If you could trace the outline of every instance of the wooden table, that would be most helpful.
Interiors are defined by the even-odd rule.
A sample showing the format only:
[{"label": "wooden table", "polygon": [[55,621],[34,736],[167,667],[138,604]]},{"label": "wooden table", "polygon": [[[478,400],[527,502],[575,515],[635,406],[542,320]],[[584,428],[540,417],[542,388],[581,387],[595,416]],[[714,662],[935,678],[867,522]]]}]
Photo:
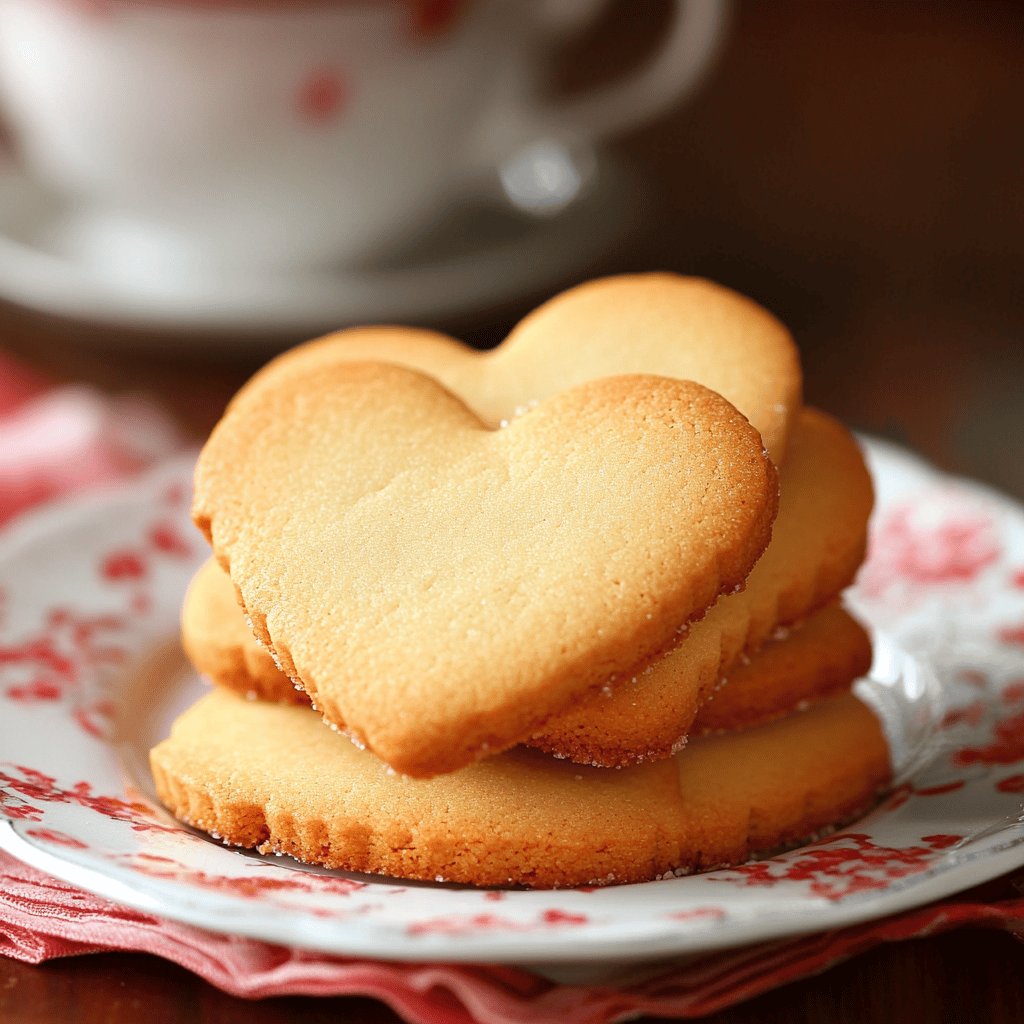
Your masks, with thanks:
[{"label": "wooden table", "polygon": [[[714,276],[762,301],[790,323],[803,349],[807,398],[860,428],[908,444],[944,468],[979,477],[1024,500],[1024,132],[1024,16],[1018,4],[975,2],[877,4],[834,0],[827,4],[777,0],[739,6],[727,50],[698,98],[661,122],[637,132],[620,146],[654,183],[649,205],[658,215],[599,269],[665,268]],[[977,1020],[1024,1021],[1024,948],[1005,935],[971,930],[874,950],[817,978],[801,981],[712,1018],[723,1022],[817,1020],[841,1022]],[[386,1021],[395,1019],[386,1008],[367,1000],[276,999],[253,1005],[229,998],[172,965],[145,956],[103,955],[32,968],[0,959],[0,1020],[13,1024],[168,1022]],[[262,358],[233,346],[190,345],[191,356],[176,354],[175,337],[110,331],[4,307],[0,311],[0,344],[60,379],[85,380],[113,390],[145,389],[197,437],[209,428],[223,402]],[[663,4],[626,5],[574,49],[566,63],[565,86],[589,82],[639,56],[657,32]],[[481,311],[468,336],[480,346],[497,342],[519,310]],[[985,892],[1010,894],[1005,879]]]}]

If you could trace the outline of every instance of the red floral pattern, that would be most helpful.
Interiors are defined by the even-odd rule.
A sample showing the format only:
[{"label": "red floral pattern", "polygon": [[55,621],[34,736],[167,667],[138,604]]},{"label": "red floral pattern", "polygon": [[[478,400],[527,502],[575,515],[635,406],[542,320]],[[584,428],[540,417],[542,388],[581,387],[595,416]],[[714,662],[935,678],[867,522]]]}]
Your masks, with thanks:
[{"label": "red floral pattern", "polygon": [[86,673],[102,673],[123,663],[126,654],[118,639],[127,626],[127,619],[120,615],[85,615],[58,607],[49,613],[41,632],[14,643],[0,643],[0,669],[6,682],[0,684],[0,695],[19,704],[49,703],[67,701],[73,718],[85,732],[98,737],[103,735],[113,709],[112,701],[103,696],[97,695],[81,684]]},{"label": "red floral pattern", "polygon": [[961,841],[961,836],[941,834],[922,837],[922,845],[887,847],[877,845],[869,835],[861,833],[842,833],[824,839],[797,853],[739,866],[729,872],[747,886],[770,886],[784,880],[807,883],[809,893],[835,902],[866,891],[887,889],[893,881],[924,871],[934,864],[939,853]]},{"label": "red floral pattern", "polygon": [[921,788],[915,790],[916,795],[921,796],[939,796],[954,792],[963,788],[966,783],[963,779],[958,779],[947,783]]},{"label": "red floral pattern", "polygon": [[860,577],[860,588],[876,600],[895,591],[906,597],[908,590],[932,587],[938,584],[966,584],[975,580],[983,570],[997,562],[1002,550],[995,522],[991,514],[980,508],[973,508],[959,496],[952,496],[939,492],[922,494],[879,513],[871,536],[870,557]]},{"label": "red floral pattern", "polygon": [[[142,530],[142,540],[136,545],[119,547],[97,558],[98,580],[117,589],[129,588],[124,611],[99,614],[58,606],[47,611],[38,630],[15,641],[0,640],[0,695],[19,704],[66,702],[72,720],[89,736],[104,738],[116,705],[94,685],[112,669],[122,666],[128,658],[127,642],[135,628],[135,619],[152,611],[152,597],[146,590],[158,562],[170,560],[191,566],[198,557],[198,546],[173,519],[161,517]],[[166,489],[161,501],[168,509],[179,512],[187,503],[188,491],[177,485]]]},{"label": "red floral pattern", "polygon": [[1007,777],[999,781],[996,787],[998,791],[1005,793],[1024,793],[1024,774],[1015,774]]},{"label": "red floral pattern", "polygon": [[101,575],[108,580],[115,582],[123,580],[136,580],[143,579],[146,575],[146,566],[143,560],[133,551],[117,551],[107,556],[101,563]]},{"label": "red floral pattern", "polygon": [[941,725],[942,729],[948,729],[963,725],[976,726],[982,722],[987,714],[988,706],[986,702],[980,700],[949,710],[943,719]]},{"label": "red floral pattern", "polygon": [[434,935],[465,936],[491,931],[514,932],[527,932],[554,928],[577,927],[588,923],[588,916],[557,909],[548,909],[528,920],[519,920],[488,913],[469,915],[447,915],[414,922],[408,926],[407,933],[412,936]]},{"label": "red floral pattern", "polygon": [[1005,644],[1024,645],[1024,623],[1018,625],[1002,627],[998,633],[1000,642]]},{"label": "red floral pattern", "polygon": [[1010,765],[1024,760],[1024,711],[1005,720],[996,723],[992,742],[979,746],[964,747],[956,753],[954,760],[959,765],[983,764],[994,765]]},{"label": "red floral pattern", "polygon": [[297,111],[301,119],[310,124],[324,124],[337,120],[349,98],[350,90],[343,75],[339,71],[331,69],[317,69],[311,73],[299,89],[296,100]]},{"label": "red floral pattern", "polygon": [[30,828],[26,830],[26,835],[45,842],[74,849],[87,849],[89,845],[67,834],[52,829],[40,828]]},{"label": "red floral pattern", "polygon": [[695,921],[699,920],[712,921],[722,921],[727,915],[724,909],[717,906],[704,906],[690,909],[668,912],[665,916],[671,920],[680,921]]},{"label": "red floral pattern", "polygon": [[157,813],[149,804],[139,800],[127,800],[117,797],[94,794],[92,786],[88,781],[79,781],[68,787],[60,786],[54,777],[30,767],[9,764],[6,771],[0,768],[0,809],[9,818],[16,819],[43,820],[43,809],[38,804],[55,803],[77,805],[114,820],[126,822],[134,832],[156,832],[177,835],[188,833],[179,826],[167,826],[156,820]]},{"label": "red floral pattern", "polygon": [[1002,689],[1000,696],[1001,701],[1005,704],[1011,704],[1024,703],[1024,679],[1012,681]]},{"label": "red floral pattern", "polygon": [[274,894],[300,894],[340,896],[348,897],[361,892],[369,887],[369,883],[336,876],[295,871],[282,875],[219,875],[187,866],[171,858],[142,853],[128,857],[135,869],[152,877],[188,883],[209,890],[227,893],[249,899],[261,899]]}]

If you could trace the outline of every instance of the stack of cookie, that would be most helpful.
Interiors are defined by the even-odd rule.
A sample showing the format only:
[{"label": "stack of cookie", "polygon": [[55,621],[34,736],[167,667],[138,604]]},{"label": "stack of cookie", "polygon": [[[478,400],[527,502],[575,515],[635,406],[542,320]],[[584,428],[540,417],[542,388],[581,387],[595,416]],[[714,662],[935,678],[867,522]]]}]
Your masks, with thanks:
[{"label": "stack of cookie", "polygon": [[737,862],[810,837],[864,811],[889,777],[888,752],[878,721],[849,691],[871,661],[868,636],[837,602],[862,561],[873,491],[859,449],[841,424],[802,404],[799,359],[786,329],[756,304],[708,282],[665,274],[599,280],[564,293],[529,315],[495,351],[481,355],[440,334],[403,328],[351,329],[303,346],[273,361],[242,389],[211,436],[197,466],[194,516],[215,554],[190,587],[183,614],[183,642],[196,667],[218,685],[183,716],[151,756],[158,792],[176,816],[229,842],[336,868],[475,884],[552,886],[639,881]]}]

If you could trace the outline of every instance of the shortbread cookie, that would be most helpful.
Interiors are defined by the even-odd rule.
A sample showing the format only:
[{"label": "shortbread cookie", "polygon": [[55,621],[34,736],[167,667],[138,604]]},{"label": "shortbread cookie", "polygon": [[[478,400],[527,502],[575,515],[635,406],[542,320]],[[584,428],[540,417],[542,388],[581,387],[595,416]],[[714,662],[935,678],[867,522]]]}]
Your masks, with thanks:
[{"label": "shortbread cookie", "polygon": [[774,719],[848,688],[870,669],[872,654],[871,642],[866,629],[837,603],[814,613],[792,629],[780,628],[750,659],[743,659],[731,668],[728,679],[719,682],[714,692],[700,708],[691,730],[694,735],[739,731]]},{"label": "shortbread cookie", "polygon": [[536,747],[587,765],[618,766],[670,755],[684,741],[699,707],[740,655],[757,649],[777,627],[800,619],[833,598],[851,582],[863,559],[873,494],[871,480],[855,440],[842,425],[819,411],[804,409],[781,472],[780,506],[771,542],[739,593],[723,597],[671,652],[645,669],[627,673],[613,686],[582,703],[575,710],[552,718],[527,742]]},{"label": "shortbread cookie", "polygon": [[[696,734],[739,730],[786,714],[801,704],[830,696],[864,674],[871,665],[871,644],[866,630],[838,605],[829,605],[790,629],[779,627],[769,642],[733,667],[728,681],[719,681],[697,715],[692,730]],[[213,682],[250,698],[283,703],[309,703],[309,697],[275,666],[272,658],[247,627],[230,579],[212,557],[202,566],[187,591],[182,616],[182,640],[186,653],[197,670]]]},{"label": "shortbread cookie", "polygon": [[251,698],[277,702],[308,703],[308,696],[296,687],[278,668],[269,652],[256,640],[247,624],[230,579],[212,557],[198,571],[186,593],[181,615],[181,640],[186,653],[197,670],[216,684],[233,690]]},{"label": "shortbread cookie", "polygon": [[877,718],[850,694],[824,701],[804,713],[735,735],[698,740],[674,759],[615,772],[563,763],[521,748],[431,780],[415,780],[389,771],[381,761],[333,733],[307,708],[247,701],[225,690],[214,690],[175,722],[171,736],[152,751],[151,764],[159,796],[176,817],[227,842],[334,868],[424,880],[446,880],[474,885],[547,887],[635,882],[741,862],[753,855],[795,844],[866,810],[889,777],[888,750]]},{"label": "shortbread cookie", "polygon": [[343,726],[397,770],[420,777],[451,770],[530,737],[544,721],[596,686],[673,646],[683,626],[724,592],[741,584],[769,538],[777,501],[777,476],[756,432],[723,398],[694,383],[647,376],[604,378],[556,395],[504,429],[489,430],[466,405],[428,376],[392,364],[340,363],[303,374],[291,372],[237,397],[203,449],[197,466],[194,516],[237,589],[257,636],[332,723]]},{"label": "shortbread cookie", "polygon": [[[631,749],[615,751],[612,717],[591,727],[609,737],[600,746],[592,741],[580,750],[563,743],[553,750],[592,763],[626,764],[668,754],[689,729],[687,722],[696,713],[693,732],[735,730],[785,713],[801,701],[815,699],[837,690],[865,672],[870,664],[870,644],[863,628],[837,607],[814,614],[814,608],[848,583],[861,562],[871,491],[863,471],[845,472],[853,443],[839,426],[819,413],[807,410],[802,430],[808,437],[795,440],[794,456],[783,471],[782,499],[774,537],[742,596],[723,598],[705,622],[696,624],[669,663],[659,665],[631,689],[629,715],[644,716],[633,733],[620,733],[620,744],[634,742]],[[183,638],[197,668],[219,684],[272,701],[298,702],[308,700],[286,676],[277,672],[270,657],[246,627],[228,576],[218,568],[204,571],[191,586],[183,619]],[[723,608],[732,604],[735,615],[762,607],[775,601],[787,618],[770,622],[764,613],[752,620],[750,642],[743,642],[734,625],[725,635],[722,630]],[[207,617],[215,603],[224,613],[223,625],[212,622],[201,637],[189,632],[188,603],[201,604]],[[810,612],[811,616],[789,641],[758,646],[759,640]],[[820,463],[825,496],[837,507],[820,507],[808,517],[808,497]],[[660,705],[646,712],[640,703],[650,687]],[[667,670],[679,673],[666,689],[652,690]],[[730,673],[730,687],[718,689],[722,670]],[[837,482],[828,477],[828,466],[846,474]],[[243,663],[259,668],[249,676],[235,668]],[[738,664],[745,648],[751,651],[749,665]],[[798,585],[800,579],[819,581],[809,590]],[[782,576],[769,572],[773,561],[785,572]],[[668,721],[659,728],[651,719],[659,714]],[[822,553],[831,561],[813,564]],[[835,510],[852,515],[844,522]],[[206,591],[219,589],[217,599]]]},{"label": "shortbread cookie", "polygon": [[546,398],[590,379],[621,374],[651,374],[696,381],[723,395],[744,414],[759,431],[776,465],[782,462],[789,433],[800,408],[802,380],[798,353],[789,332],[775,317],[749,299],[710,281],[664,273],[650,273],[597,279],[560,294],[528,315],[495,350],[481,354],[440,333],[401,327],[374,327],[345,330],[294,349],[273,361],[246,386],[249,390],[295,370],[304,373],[347,360],[379,360],[408,366],[433,376],[462,398],[488,423],[494,426]]}]

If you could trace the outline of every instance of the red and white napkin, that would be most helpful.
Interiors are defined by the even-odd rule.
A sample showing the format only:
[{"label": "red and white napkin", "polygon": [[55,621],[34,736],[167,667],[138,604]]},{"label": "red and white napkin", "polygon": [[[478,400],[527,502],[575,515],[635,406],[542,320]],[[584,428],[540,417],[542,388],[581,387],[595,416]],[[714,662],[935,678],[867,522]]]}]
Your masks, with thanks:
[{"label": "red and white napkin", "polygon": [[168,417],[140,398],[108,398],[87,387],[48,388],[44,380],[0,353],[0,526],[32,506],[124,477],[155,464],[181,447],[182,439]]},{"label": "red and white napkin", "polygon": [[[961,926],[1000,928],[1024,940],[1024,871],[996,886],[998,896],[972,900],[962,896],[883,920],[818,934],[749,946],[633,973],[607,984],[560,985],[520,969],[492,966],[393,963],[333,957],[205,931],[126,908],[76,889],[0,852],[0,954],[31,963],[98,951],[148,952],[176,962],[229,993],[250,998],[284,995],[354,995],[375,997],[415,1024],[526,1024],[604,1024],[643,1015],[697,1018],[796,979],[820,972],[879,943],[921,937]],[[0,353],[0,526],[32,506],[138,472],[181,448],[181,439],[173,424],[155,407],[139,399],[112,399],[85,388],[50,388],[44,380]]]}]

